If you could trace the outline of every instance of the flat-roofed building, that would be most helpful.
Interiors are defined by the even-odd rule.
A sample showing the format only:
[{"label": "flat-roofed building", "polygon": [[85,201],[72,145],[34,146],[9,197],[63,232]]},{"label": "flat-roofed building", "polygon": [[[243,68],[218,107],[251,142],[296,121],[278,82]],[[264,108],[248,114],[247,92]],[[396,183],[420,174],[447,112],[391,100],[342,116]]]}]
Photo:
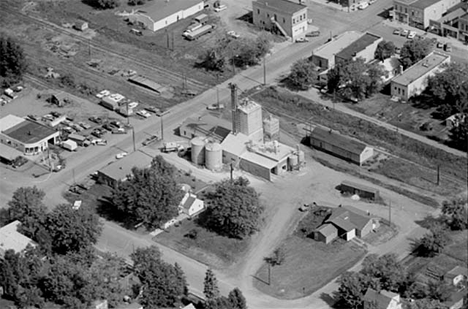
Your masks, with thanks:
[{"label": "flat-roofed building", "polygon": [[0,228],[0,257],[3,257],[7,250],[12,250],[16,253],[20,253],[27,248],[28,245],[35,247],[36,245],[32,240],[19,232],[18,233],[18,229],[21,223],[20,221],[16,220]]},{"label": "flat-roofed building", "polygon": [[197,137],[208,137],[213,139],[216,141],[221,143],[231,131],[231,126],[230,122],[210,115],[205,115],[198,118],[188,118],[183,122],[179,128],[179,134],[183,137],[191,139]]},{"label": "flat-roofed building", "polygon": [[461,2],[461,0],[394,0],[394,18],[398,21],[423,30],[429,27],[430,23],[430,20],[438,20],[452,7]]},{"label": "flat-roofed building", "polygon": [[168,1],[164,0],[154,0],[148,2],[148,4],[139,8],[137,12],[129,16],[130,21],[153,31],[157,31],[166,27],[180,20],[184,19],[197,13],[204,9],[204,0],[172,0]]},{"label": "flat-roofed building", "polygon": [[459,40],[468,44],[468,13],[464,14],[466,15],[461,16],[458,20],[459,38]]},{"label": "flat-roofed building", "polygon": [[383,41],[382,37],[370,33],[366,33],[360,37],[335,55],[335,63],[342,61],[354,60],[358,58],[363,58],[367,63],[375,58],[375,52],[379,43]]},{"label": "flat-roofed building", "polygon": [[398,98],[403,101],[406,101],[413,96],[418,95],[427,87],[428,78],[438,72],[442,71],[444,68],[444,64],[450,63],[450,56],[442,53],[432,52],[429,55],[395,77],[391,81],[391,93],[392,97]]},{"label": "flat-roofed building", "polygon": [[50,127],[40,123],[13,115],[8,115],[1,119],[0,120],[0,142],[18,150],[27,155],[35,155],[47,150],[50,144],[57,144],[60,133]]},{"label": "flat-roofed building", "polygon": [[257,27],[271,31],[276,31],[287,37],[294,39],[298,37],[304,36],[308,28],[307,6],[287,0],[257,0],[252,2],[253,12],[253,22]]},{"label": "flat-roofed building", "polygon": [[335,55],[339,53],[347,47],[352,43],[357,40],[365,34],[355,31],[348,31],[334,38],[330,41],[319,47],[313,50],[312,57],[312,62],[317,66],[324,70],[327,70],[334,67],[335,63]]}]

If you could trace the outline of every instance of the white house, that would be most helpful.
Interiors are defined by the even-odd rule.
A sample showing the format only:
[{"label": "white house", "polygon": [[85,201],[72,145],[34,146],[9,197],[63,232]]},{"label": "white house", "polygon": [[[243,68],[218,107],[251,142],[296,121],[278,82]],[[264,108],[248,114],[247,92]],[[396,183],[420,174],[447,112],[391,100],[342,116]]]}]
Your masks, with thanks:
[{"label": "white house", "polygon": [[12,249],[15,253],[19,253],[26,249],[28,245],[35,247],[36,245],[31,239],[18,232],[18,228],[22,222],[17,220],[10,223],[0,228],[0,257],[3,257],[6,251]]},{"label": "white house", "polygon": [[204,210],[204,201],[201,200],[196,197],[196,195],[187,192],[184,196],[179,206],[179,213],[183,214],[182,213],[187,215],[191,217],[195,215],[196,215]]},{"label": "white house", "polygon": [[132,15],[128,16],[130,21],[153,31],[157,31],[166,27],[180,20],[184,19],[201,11],[204,9],[204,0],[172,0],[168,1],[164,0],[153,0],[146,6],[141,8]]}]

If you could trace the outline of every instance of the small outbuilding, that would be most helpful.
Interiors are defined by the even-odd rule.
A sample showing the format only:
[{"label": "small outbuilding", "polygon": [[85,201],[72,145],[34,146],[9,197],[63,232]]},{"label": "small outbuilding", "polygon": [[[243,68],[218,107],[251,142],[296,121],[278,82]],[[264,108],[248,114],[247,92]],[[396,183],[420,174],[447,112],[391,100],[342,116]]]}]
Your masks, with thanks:
[{"label": "small outbuilding", "polygon": [[374,188],[369,187],[356,183],[344,180],[340,185],[339,188],[342,194],[345,193],[353,195],[357,195],[361,198],[363,198],[371,200],[375,200],[380,197],[379,192],[379,190]]},{"label": "small outbuilding", "polygon": [[77,21],[74,25],[74,27],[76,30],[83,31],[87,30],[89,27],[89,26],[88,22],[82,21],[81,20]]},{"label": "small outbuilding", "polygon": [[314,238],[314,240],[318,241],[323,242],[327,244],[334,240],[338,235],[338,231],[336,227],[331,224],[324,224],[318,228],[313,234]]},{"label": "small outbuilding", "polygon": [[444,280],[448,283],[454,286],[456,286],[463,280],[464,280],[468,279],[468,270],[466,267],[456,266],[445,274],[444,276]]}]

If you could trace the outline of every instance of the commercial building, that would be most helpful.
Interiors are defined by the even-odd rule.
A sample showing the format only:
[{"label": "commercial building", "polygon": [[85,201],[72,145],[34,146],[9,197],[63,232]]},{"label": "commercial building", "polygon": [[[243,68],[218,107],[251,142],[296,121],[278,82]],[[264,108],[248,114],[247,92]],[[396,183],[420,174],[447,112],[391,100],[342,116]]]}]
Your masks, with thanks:
[{"label": "commercial building", "polygon": [[168,1],[164,0],[154,0],[148,2],[148,5],[142,7],[135,13],[129,16],[130,21],[148,29],[153,31],[157,31],[166,27],[180,20],[184,19],[197,13],[204,9],[204,0],[172,0]]},{"label": "commercial building", "polygon": [[58,142],[60,133],[57,131],[47,126],[29,119],[25,119],[14,115],[8,115],[1,119],[0,120],[0,142],[18,150],[27,155],[35,155],[47,150],[50,144],[55,144]]},{"label": "commercial building", "polygon": [[468,44],[468,13],[466,13],[466,14],[460,17],[458,21],[459,36],[459,40]]},{"label": "commercial building", "polygon": [[344,159],[356,164],[360,165],[373,156],[373,148],[349,137],[340,134],[331,130],[327,130],[317,127],[315,127],[309,134],[309,142],[312,147],[316,148],[329,153],[333,155]]},{"label": "commercial building", "polygon": [[308,26],[307,22],[308,18],[307,13],[307,6],[289,1],[285,0],[257,0],[252,2],[253,14],[253,22],[257,27],[271,31],[278,32],[286,37],[292,38],[293,40],[297,38],[305,35]]},{"label": "commercial building", "polygon": [[352,43],[357,40],[364,35],[363,33],[354,31],[348,31],[341,34],[334,38],[330,41],[312,51],[311,61],[317,66],[323,70],[327,70],[333,68],[335,64],[335,55],[339,53],[347,47]]},{"label": "commercial building", "polygon": [[197,137],[208,138],[212,138],[214,141],[221,142],[224,140],[231,131],[230,126],[231,126],[230,122],[210,115],[205,115],[198,118],[188,118],[183,122],[179,128],[179,132],[180,136],[191,139]]},{"label": "commercial building", "polygon": [[12,250],[16,253],[20,253],[27,248],[28,245],[35,247],[36,245],[31,239],[18,232],[18,228],[22,222],[17,220],[10,223],[0,228],[0,257],[3,257],[7,250]]},{"label": "commercial building", "polygon": [[413,96],[418,95],[424,91],[427,86],[428,78],[438,72],[442,71],[444,68],[444,64],[450,63],[450,56],[442,53],[432,52],[429,55],[395,77],[391,81],[391,93],[392,97],[405,101],[409,100]]},{"label": "commercial building", "polygon": [[132,167],[145,168],[150,166],[153,158],[145,153],[139,151],[135,151],[121,159],[111,163],[98,171],[97,178],[99,183],[105,184],[111,187],[115,187],[119,181],[125,181],[132,173]]},{"label": "commercial building", "polygon": [[462,3],[457,5],[451,9],[438,20],[429,20],[429,31],[432,33],[437,34],[444,37],[451,37],[462,41],[466,41],[466,38],[464,34],[468,33],[468,28],[465,26],[467,22],[468,16],[467,12],[468,8],[468,4]]},{"label": "commercial building", "polygon": [[438,20],[452,7],[461,2],[461,0],[394,0],[394,18],[398,21],[420,29],[424,30],[430,26],[430,20]]},{"label": "commercial building", "polygon": [[358,58],[363,58],[367,63],[375,58],[375,52],[379,43],[383,40],[381,37],[370,33],[366,33],[360,37],[335,55],[335,63],[342,61],[354,60]]}]

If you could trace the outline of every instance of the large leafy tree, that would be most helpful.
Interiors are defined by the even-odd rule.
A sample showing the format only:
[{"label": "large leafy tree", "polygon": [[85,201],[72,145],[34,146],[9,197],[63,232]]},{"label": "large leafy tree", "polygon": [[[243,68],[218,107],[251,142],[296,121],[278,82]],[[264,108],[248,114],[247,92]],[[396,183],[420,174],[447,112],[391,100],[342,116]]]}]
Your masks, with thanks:
[{"label": "large leafy tree", "polygon": [[298,59],[291,67],[291,71],[288,77],[289,80],[293,85],[295,87],[302,90],[306,90],[312,86],[313,84],[317,82],[318,77],[318,73],[317,68],[313,62],[306,58],[302,59]]},{"label": "large leafy tree", "polygon": [[214,299],[219,297],[220,295],[217,279],[213,271],[209,268],[208,267],[204,280],[204,288],[203,292],[207,300],[208,299]]},{"label": "large leafy tree", "polygon": [[204,308],[206,309],[232,309],[231,304],[231,303],[228,298],[224,297],[225,296],[220,296],[220,297],[213,299],[208,299],[204,305]]},{"label": "large leafy tree", "polygon": [[381,41],[378,45],[376,49],[375,56],[375,58],[381,61],[383,61],[388,58],[389,58],[395,54],[395,48],[396,50],[394,43],[391,41]]},{"label": "large leafy tree", "polygon": [[452,291],[450,286],[442,280],[438,280],[440,281],[430,281],[428,284],[428,298],[442,302],[444,302],[450,299]]},{"label": "large leafy tree", "polygon": [[367,290],[370,285],[371,280],[366,276],[361,273],[351,272],[346,272],[339,278],[338,282],[340,285],[338,289],[338,294],[342,303],[348,308],[353,309],[357,309],[363,307],[363,298]]},{"label": "large leafy tree", "polygon": [[43,199],[46,193],[36,187],[21,187],[14,192],[12,198],[8,203],[10,221],[17,220],[21,221],[21,232],[25,235],[34,239],[43,226],[47,215],[47,209],[43,203]]},{"label": "large leafy tree", "polygon": [[247,309],[247,303],[245,298],[240,290],[241,289],[235,288],[229,293],[228,298],[230,305],[231,308],[234,309]]},{"label": "large leafy tree", "polygon": [[4,289],[4,294],[15,302],[15,304],[21,308],[32,306],[37,306],[42,308],[44,301],[41,291],[37,287],[43,263],[40,257],[38,250],[29,246],[23,254],[16,253],[12,250],[7,250],[1,260],[0,258],[0,279],[1,285]]},{"label": "large leafy tree", "polygon": [[468,114],[465,114],[465,119],[458,124],[458,125],[453,127],[450,131],[450,136],[451,140],[455,147],[459,148],[459,149],[464,151],[468,151]]},{"label": "large leafy tree", "polygon": [[102,230],[102,224],[99,220],[99,218],[92,210],[87,207],[81,207],[77,210],[73,209],[72,205],[66,204],[60,204],[48,216],[46,222],[47,229],[52,240],[52,248],[54,252],[61,254],[72,252],[78,252],[84,248],[95,244]]},{"label": "large leafy tree", "polygon": [[135,272],[142,284],[142,289],[141,304],[146,308],[173,307],[187,291],[187,283],[180,267],[176,267],[166,263],[161,260],[159,250],[153,246],[146,248],[138,248],[131,256],[134,263]]},{"label": "large leafy tree", "polygon": [[402,64],[405,69],[411,66],[415,63],[421,60],[425,57],[431,52],[432,48],[432,44],[431,40],[427,39],[421,40],[410,40],[406,41],[402,48],[400,52],[400,57]]},{"label": "large leafy tree", "polygon": [[468,228],[468,202],[466,198],[455,198],[450,201],[446,201],[443,203],[442,212],[445,217],[447,224],[454,230],[463,230]]},{"label": "large leafy tree", "polygon": [[[118,7],[120,4],[120,0],[94,0],[94,1],[93,5],[98,8],[103,9],[110,9]],[[90,0],[91,3],[92,0]]]},{"label": "large leafy tree", "polygon": [[437,255],[442,252],[445,247],[449,242],[449,238],[443,226],[438,225],[433,227],[432,227],[430,232],[426,233],[420,240],[416,242],[417,247],[416,250],[419,255],[428,257],[432,257]]},{"label": "large leafy tree", "polygon": [[405,272],[402,266],[398,263],[397,256],[393,254],[386,254],[379,257],[373,254],[366,257],[363,263],[363,268],[361,272],[365,275],[371,278],[379,280],[379,284],[381,288],[389,291],[398,292],[400,287],[404,285],[405,276]]},{"label": "large leafy tree", "polygon": [[133,221],[138,222],[142,222],[147,228],[152,229],[169,220],[178,214],[178,206],[183,196],[183,192],[178,186],[174,178],[175,168],[164,160],[161,156],[157,156],[152,162],[150,167],[142,169],[136,168],[132,168],[132,177],[124,182],[120,182],[114,190],[111,197],[113,204]]},{"label": "large leafy tree", "polygon": [[1,86],[9,86],[14,83],[20,81],[27,68],[27,62],[25,54],[22,47],[12,38],[0,34],[0,70]]},{"label": "large leafy tree", "polygon": [[448,307],[444,305],[444,304],[437,300],[429,299],[419,299],[412,302],[407,303],[405,309],[448,309]]},{"label": "large leafy tree", "polygon": [[260,218],[263,208],[259,200],[259,195],[252,187],[248,186],[248,181],[241,178],[233,181],[227,180],[222,181],[216,185],[216,191],[210,197],[212,206],[208,210],[206,214],[206,220],[204,223],[207,227],[222,235],[235,238],[243,238],[250,235],[259,229],[260,222]]}]

